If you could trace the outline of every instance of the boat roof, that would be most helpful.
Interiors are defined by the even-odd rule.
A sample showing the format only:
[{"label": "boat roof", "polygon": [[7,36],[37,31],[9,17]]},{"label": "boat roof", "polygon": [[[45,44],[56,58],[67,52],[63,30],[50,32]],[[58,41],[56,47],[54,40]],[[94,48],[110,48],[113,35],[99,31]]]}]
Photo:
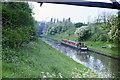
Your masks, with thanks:
[{"label": "boat roof", "polygon": [[65,40],[76,43],[80,43],[78,42],[73,41],[71,40],[63,39],[61,40]]},{"label": "boat roof", "polygon": [[[76,43],[83,43],[81,42],[76,42],[71,40],[63,39],[61,40],[65,40]],[[84,45],[85,45],[85,44],[84,43]]]}]

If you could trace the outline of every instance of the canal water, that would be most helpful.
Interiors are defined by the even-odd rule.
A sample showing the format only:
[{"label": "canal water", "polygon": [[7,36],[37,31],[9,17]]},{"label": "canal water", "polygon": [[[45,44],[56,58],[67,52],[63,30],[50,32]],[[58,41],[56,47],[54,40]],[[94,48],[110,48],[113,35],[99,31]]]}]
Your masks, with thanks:
[{"label": "canal water", "polygon": [[75,61],[87,67],[88,67],[96,72],[101,74],[106,78],[120,78],[119,75],[120,77],[120,66],[119,61],[105,56],[91,52],[87,51],[89,52],[82,52],[79,50],[77,50],[65,45],[63,45],[59,42],[55,41],[54,40],[42,37],[41,36],[41,40],[45,42],[54,48],[67,56],[68,56],[74,60]]}]

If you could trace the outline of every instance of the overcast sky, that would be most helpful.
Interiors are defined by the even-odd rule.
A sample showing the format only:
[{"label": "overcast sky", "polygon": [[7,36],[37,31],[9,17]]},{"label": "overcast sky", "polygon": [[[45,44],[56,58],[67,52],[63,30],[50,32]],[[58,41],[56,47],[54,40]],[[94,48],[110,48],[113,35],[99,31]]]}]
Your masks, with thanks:
[{"label": "overcast sky", "polygon": [[[95,16],[96,16],[104,11],[106,12],[110,12],[114,14],[117,13],[118,10],[114,9],[99,8],[93,7],[87,7],[79,6],[69,5],[59,4],[55,4],[43,3],[42,7],[40,7],[40,4],[36,2],[32,2],[33,10],[34,14],[35,12],[34,16],[35,20],[40,21],[50,21],[51,18],[55,18],[61,20],[64,18],[66,18],[66,19],[70,17],[72,22],[76,23],[77,22],[83,22],[87,23],[89,17],[91,21],[93,20]],[[102,1],[106,2],[104,1],[110,2],[110,0],[102,0]],[[97,0],[92,0],[95,1]]]}]

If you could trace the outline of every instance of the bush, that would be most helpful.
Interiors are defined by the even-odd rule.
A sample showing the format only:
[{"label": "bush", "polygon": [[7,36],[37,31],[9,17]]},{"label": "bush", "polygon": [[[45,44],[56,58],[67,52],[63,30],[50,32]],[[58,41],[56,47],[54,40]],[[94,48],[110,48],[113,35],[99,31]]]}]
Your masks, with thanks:
[{"label": "bush", "polygon": [[81,27],[76,29],[75,34],[75,35],[78,39],[78,41],[82,40],[86,40],[88,38],[89,34],[89,27],[87,26],[83,26]]}]

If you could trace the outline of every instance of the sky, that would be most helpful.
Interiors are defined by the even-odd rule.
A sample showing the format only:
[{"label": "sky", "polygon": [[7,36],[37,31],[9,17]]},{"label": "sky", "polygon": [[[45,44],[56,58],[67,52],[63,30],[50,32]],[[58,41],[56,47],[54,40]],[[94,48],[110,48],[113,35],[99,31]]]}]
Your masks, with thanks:
[{"label": "sky", "polygon": [[[63,18],[68,19],[70,17],[72,22],[75,23],[80,22],[87,23],[89,19],[91,22],[92,22],[98,14],[100,14],[105,11],[106,12],[114,14],[116,14],[118,10],[114,9],[99,8],[93,7],[92,7],[76,6],[72,5],[56,4],[44,3],[43,4],[40,8],[40,4],[36,2],[30,2],[31,5],[32,3],[33,12],[36,13],[32,16],[36,19],[34,20],[41,21],[50,21],[51,18],[55,18],[59,20],[60,21],[64,20],[63,19]],[[100,0],[103,1],[110,2],[110,0]],[[93,0],[91,1],[95,1],[97,0]]]}]

